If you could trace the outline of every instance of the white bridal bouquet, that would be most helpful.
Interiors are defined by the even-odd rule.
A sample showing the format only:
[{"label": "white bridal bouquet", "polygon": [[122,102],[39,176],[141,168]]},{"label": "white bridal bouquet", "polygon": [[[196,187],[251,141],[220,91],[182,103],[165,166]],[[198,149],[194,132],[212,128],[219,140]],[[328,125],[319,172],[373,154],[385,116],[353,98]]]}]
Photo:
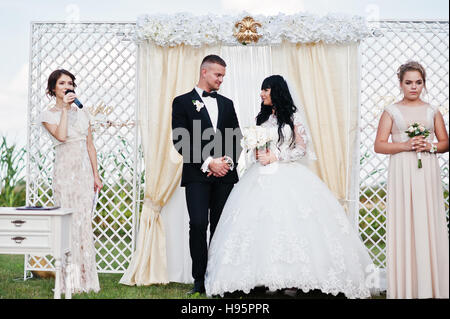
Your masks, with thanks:
[{"label": "white bridal bouquet", "polygon": [[[240,178],[244,173],[255,161],[255,156],[257,151],[269,148],[270,144],[273,140],[275,143],[278,139],[278,135],[276,129],[270,128],[266,128],[259,126],[254,126],[248,127],[242,129],[243,136],[240,143],[243,150],[239,159],[238,172]],[[255,153],[251,152],[255,150]]]},{"label": "white bridal bouquet", "polygon": [[243,137],[241,141],[241,145],[244,151],[258,150],[267,149],[272,141],[277,141],[278,137],[276,130],[272,129],[265,128],[260,126],[253,126],[242,129]]},{"label": "white bridal bouquet", "polygon": [[[423,135],[425,139],[426,138],[430,135],[430,131],[423,125],[419,123],[415,122],[411,124],[410,124],[408,128],[405,132],[411,138]],[[422,152],[418,152],[417,154],[418,162],[418,168],[422,168],[421,153]]]}]

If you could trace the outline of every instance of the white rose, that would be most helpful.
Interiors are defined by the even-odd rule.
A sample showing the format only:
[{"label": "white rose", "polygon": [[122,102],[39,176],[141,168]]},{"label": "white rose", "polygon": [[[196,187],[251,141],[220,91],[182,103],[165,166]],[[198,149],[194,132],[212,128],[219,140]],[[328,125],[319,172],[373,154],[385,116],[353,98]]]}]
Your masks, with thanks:
[{"label": "white rose", "polygon": [[425,127],[421,126],[419,126],[419,128],[420,132],[424,132],[425,131]]},{"label": "white rose", "polygon": [[257,144],[257,141],[256,136],[252,136],[252,135],[247,138],[247,145],[249,149],[251,149],[256,148]]},{"label": "white rose", "polygon": [[261,147],[265,145],[267,141],[267,133],[266,129],[262,128],[263,127],[258,127],[257,132],[256,130],[257,146],[260,147]]},{"label": "white rose", "polygon": [[416,130],[412,127],[411,127],[407,130],[411,133],[412,133]]},{"label": "white rose", "polygon": [[256,147],[256,143],[257,143],[255,128],[251,127],[249,128],[245,128],[242,130],[243,136],[243,140],[242,138],[241,144],[244,148],[245,145],[245,149],[252,149]]}]

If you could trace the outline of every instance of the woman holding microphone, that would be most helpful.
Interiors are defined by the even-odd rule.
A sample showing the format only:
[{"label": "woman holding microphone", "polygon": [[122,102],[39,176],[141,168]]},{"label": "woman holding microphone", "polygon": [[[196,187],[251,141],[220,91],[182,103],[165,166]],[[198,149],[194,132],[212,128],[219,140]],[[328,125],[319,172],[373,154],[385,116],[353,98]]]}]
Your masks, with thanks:
[{"label": "woman holding microphone", "polygon": [[[73,209],[71,229],[72,238],[71,255],[71,274],[70,283],[73,294],[100,290],[96,266],[96,253],[94,245],[91,214],[94,196],[103,186],[97,170],[97,155],[93,140],[90,122],[90,116],[87,110],[79,108],[72,104],[77,97],[73,91],[76,86],[74,75],[68,71],[60,69],[51,73],[48,80],[47,95],[55,98],[55,103],[41,114],[40,122],[50,135],[55,148],[55,159],[53,177],[53,188],[55,205]],[[65,282],[61,280],[64,292]],[[66,90],[73,90],[68,94]]]}]

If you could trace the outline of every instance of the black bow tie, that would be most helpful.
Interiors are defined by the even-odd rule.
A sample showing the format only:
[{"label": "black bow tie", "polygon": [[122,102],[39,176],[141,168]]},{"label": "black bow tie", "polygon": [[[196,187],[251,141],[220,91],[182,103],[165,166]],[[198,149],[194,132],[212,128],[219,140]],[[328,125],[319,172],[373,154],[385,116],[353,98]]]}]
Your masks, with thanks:
[{"label": "black bow tie", "polygon": [[215,91],[213,91],[209,93],[210,92],[203,91],[202,96],[203,97],[208,97],[208,96],[212,98],[217,98],[217,92]]}]

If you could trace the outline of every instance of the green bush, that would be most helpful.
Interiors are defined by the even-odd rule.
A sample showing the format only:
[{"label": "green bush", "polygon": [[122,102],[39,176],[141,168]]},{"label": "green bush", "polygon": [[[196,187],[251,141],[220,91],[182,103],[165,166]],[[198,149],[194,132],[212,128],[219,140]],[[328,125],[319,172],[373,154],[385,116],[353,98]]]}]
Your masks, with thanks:
[{"label": "green bush", "polygon": [[10,146],[7,144],[6,137],[3,135],[0,147],[0,155],[1,153],[0,164],[1,181],[0,190],[0,207],[7,207],[24,206],[26,201],[26,184],[25,179],[22,173],[25,168],[25,156],[26,152],[25,148],[18,148],[16,144]]}]

